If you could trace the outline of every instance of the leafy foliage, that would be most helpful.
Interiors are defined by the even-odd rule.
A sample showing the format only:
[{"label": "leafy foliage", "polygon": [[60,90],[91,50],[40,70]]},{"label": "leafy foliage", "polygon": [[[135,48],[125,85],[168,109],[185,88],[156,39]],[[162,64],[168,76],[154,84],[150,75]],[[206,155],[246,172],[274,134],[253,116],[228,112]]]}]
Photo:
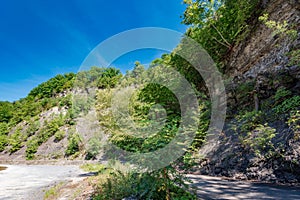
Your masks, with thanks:
[{"label": "leafy foliage", "polygon": [[65,153],[66,156],[70,156],[72,155],[76,157],[80,150],[81,146],[82,139],[81,136],[77,133],[73,133],[75,134],[70,134],[68,138],[68,140],[69,142],[66,150]]},{"label": "leafy foliage", "polygon": [[[122,199],[125,197],[131,197],[139,199],[155,199],[159,200],[170,199],[180,199],[193,200],[197,198],[183,189],[187,187],[180,179],[176,179],[175,183],[170,181],[164,176],[160,176],[164,173],[144,173],[140,174],[136,173],[124,173],[120,171],[112,171],[109,175],[105,174],[101,176],[99,184],[96,185],[96,193],[93,199],[100,199],[98,200],[107,199]],[[182,176],[181,180],[185,180]],[[165,169],[161,170],[164,171]],[[178,186],[181,185],[182,187]]]},{"label": "leafy foliage", "polygon": [[87,150],[85,151],[87,151],[85,159],[89,160],[94,159],[95,159],[98,154],[99,154],[101,146],[102,146],[100,142],[99,138],[94,137],[90,139],[87,146]]},{"label": "leafy foliage", "polygon": [[60,127],[64,125],[64,120],[65,120],[64,116],[60,115],[59,116],[55,116],[53,119],[48,122],[49,121],[45,121],[43,125],[35,135],[34,135],[27,141],[26,146],[27,147],[25,152],[26,156],[26,159],[30,160],[34,158],[34,155],[37,151],[39,146],[45,142],[52,136],[56,134],[59,130]]},{"label": "leafy foliage", "polygon": [[10,121],[10,120],[13,116],[13,104],[12,104],[9,102],[0,102],[0,122],[6,122],[6,123]]},{"label": "leafy foliage", "polygon": [[10,153],[13,153],[19,150],[23,147],[23,136],[20,129],[16,129],[16,131],[12,134],[10,135],[9,139],[9,143],[11,147],[9,150]]},{"label": "leafy foliage", "polygon": [[57,142],[61,141],[65,136],[66,135],[65,131],[57,131],[54,136],[55,136],[55,140],[53,141]]},{"label": "leafy foliage", "polygon": [[87,88],[91,87],[106,88],[111,88],[115,87],[119,80],[122,76],[120,70],[112,67],[108,68],[101,68],[93,66],[89,70],[83,71],[78,72],[74,85],[79,88]]},{"label": "leafy foliage", "polygon": [[285,37],[287,36],[293,39],[295,39],[297,36],[297,31],[292,29],[289,29],[287,21],[283,21],[281,24],[281,22],[277,22],[273,20],[269,20],[269,16],[266,12],[265,14],[259,17],[259,20],[263,22],[267,27],[273,30],[273,36],[278,35],[282,36],[280,37]]},{"label": "leafy foliage", "polygon": [[278,89],[274,97],[275,101],[277,104],[280,103],[288,97],[291,96],[292,92],[288,90],[281,88],[279,89]]},{"label": "leafy foliage", "polygon": [[119,69],[113,68],[108,68],[104,70],[103,71],[97,83],[97,87],[102,89],[109,88],[114,88],[117,84],[118,83],[122,76],[122,75]]},{"label": "leafy foliage", "polygon": [[74,73],[71,73],[63,75],[58,75],[48,81],[41,84],[37,87],[32,90],[28,95],[38,99],[47,98],[49,98],[55,96],[55,95],[60,93],[73,87],[73,83],[75,76],[75,74]]},{"label": "leafy foliage", "polygon": [[252,131],[247,133],[247,135],[242,141],[243,145],[249,146],[258,156],[262,151],[269,150],[274,150],[274,146],[272,142],[272,140],[276,135],[276,130],[270,127],[266,124],[264,125],[260,124]]},{"label": "leafy foliage", "polygon": [[300,67],[300,49],[295,49],[297,50],[293,50],[291,51],[287,54],[290,60],[289,63],[290,66],[296,65],[296,66]]},{"label": "leafy foliage", "polygon": [[258,7],[259,7],[260,0],[225,0],[221,1],[197,0],[194,1],[190,0],[185,0],[184,3],[188,5],[183,17],[183,24],[192,25],[189,29],[186,34],[190,37],[194,39],[202,45],[216,62],[219,63],[219,67],[222,67],[221,63],[228,52],[232,50],[233,46],[244,38],[250,31],[247,21],[254,16],[256,16],[259,11]]},{"label": "leafy foliage", "polygon": [[299,140],[300,138],[300,111],[298,110],[296,111],[291,113],[290,118],[289,118],[287,123],[291,128],[294,132],[294,139]]},{"label": "leafy foliage", "polygon": [[8,136],[7,137],[8,132],[8,128],[6,123],[0,123],[0,152],[2,152],[9,143]]},{"label": "leafy foliage", "polygon": [[294,96],[285,100],[280,104],[273,108],[274,111],[278,114],[287,113],[288,111],[295,110],[300,107],[300,96]]}]

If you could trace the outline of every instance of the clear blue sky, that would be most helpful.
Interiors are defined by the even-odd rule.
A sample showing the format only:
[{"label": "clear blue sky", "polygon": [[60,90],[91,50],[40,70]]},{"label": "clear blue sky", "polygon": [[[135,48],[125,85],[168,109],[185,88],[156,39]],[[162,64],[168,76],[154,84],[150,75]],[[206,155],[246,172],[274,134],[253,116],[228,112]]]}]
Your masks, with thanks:
[{"label": "clear blue sky", "polygon": [[[120,32],[135,28],[144,27],[161,27],[175,30],[184,33],[187,27],[182,25],[180,17],[186,9],[181,0],[117,0],[111,1],[105,0],[9,0],[0,2],[0,56],[1,62],[0,85],[0,100],[4,100],[13,101],[26,96],[30,90],[42,82],[60,73],[77,72],[81,63],[91,50],[104,40]],[[127,69],[131,69],[134,61],[139,60],[143,63],[148,63],[162,52],[146,51],[146,53],[138,52],[130,55],[136,57],[131,60],[124,60],[122,64],[119,60],[123,72]]]}]

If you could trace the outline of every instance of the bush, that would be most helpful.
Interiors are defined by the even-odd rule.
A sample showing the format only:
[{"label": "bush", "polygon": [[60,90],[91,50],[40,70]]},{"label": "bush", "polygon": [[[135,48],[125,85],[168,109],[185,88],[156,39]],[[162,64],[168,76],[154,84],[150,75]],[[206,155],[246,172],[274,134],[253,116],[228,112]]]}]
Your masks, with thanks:
[{"label": "bush", "polygon": [[253,131],[249,132],[248,131],[247,137],[241,142],[245,145],[250,147],[256,154],[260,154],[263,151],[270,150],[274,150],[274,146],[271,140],[276,136],[276,130],[270,127],[266,124],[265,125],[259,124]]},{"label": "bush", "polygon": [[263,118],[263,113],[260,111],[252,111],[250,112],[246,112],[242,114],[237,115],[236,117],[239,128],[238,132],[243,133],[248,133],[248,132],[253,130],[254,129],[262,122],[264,117]]},{"label": "bush", "polygon": [[292,94],[292,92],[288,90],[281,88],[277,90],[275,95],[274,98],[276,103],[279,103],[283,101],[284,99]]},{"label": "bush", "polygon": [[17,151],[23,147],[23,136],[21,132],[22,131],[18,129],[11,135],[10,135],[9,139],[9,143],[11,147],[9,151],[11,152],[9,153],[13,153]]},{"label": "bush", "polygon": [[290,60],[289,62],[289,66],[291,66],[295,65],[299,67],[300,67],[300,49],[296,50],[293,50],[287,54]]},{"label": "bush", "polygon": [[7,135],[1,135],[0,133],[0,152],[4,151],[6,146],[10,143],[9,142]]},{"label": "bush", "polygon": [[0,135],[7,135],[9,132],[8,128],[8,124],[6,123],[0,123]]},{"label": "bush", "polygon": [[70,135],[68,139],[69,142],[67,148],[65,152],[65,155],[68,156],[74,155],[80,151],[81,144],[82,140],[79,134],[77,133]]},{"label": "bush", "polygon": [[272,109],[276,112],[275,113],[279,114],[283,114],[288,112],[289,111],[296,110],[299,106],[300,108],[300,96],[294,96],[285,100],[280,104],[278,105],[274,108]]},{"label": "bush", "polygon": [[104,175],[100,176],[100,182],[96,185],[95,192],[93,199],[102,200],[122,199],[128,197],[132,197],[136,199],[154,199],[158,200],[173,199],[179,199],[192,200],[197,199],[195,196],[189,193],[185,190],[172,182],[167,183],[163,177],[148,173],[144,173],[140,174],[136,173],[123,173],[119,171],[113,171],[108,175]]},{"label": "bush", "polygon": [[39,145],[38,139],[35,137],[33,138],[27,142],[26,146],[27,146],[25,153],[26,157],[27,160],[31,160],[34,159],[34,156],[38,149]]},{"label": "bush", "polygon": [[29,137],[33,135],[39,130],[40,126],[40,122],[38,121],[34,121],[33,123],[32,121],[26,131],[27,135],[27,137]]},{"label": "bush", "polygon": [[97,138],[93,138],[89,140],[87,148],[87,153],[85,159],[89,160],[94,159],[95,159],[98,154],[99,154],[101,146],[100,140]]},{"label": "bush", "polygon": [[41,130],[40,133],[36,136],[38,136],[38,140],[39,144],[41,144],[45,142],[51,137],[58,131],[60,127],[64,125],[64,119],[62,115],[61,115],[57,117],[56,117],[49,122],[45,121],[44,126]]},{"label": "bush", "polygon": [[293,112],[291,113],[290,118],[289,117],[287,124],[288,122],[288,124],[294,132],[294,139],[298,140],[299,138],[300,140],[300,112],[299,110],[295,112]]},{"label": "bush", "polygon": [[57,131],[54,136],[55,136],[55,137],[54,141],[57,142],[61,141],[65,136],[66,132],[65,134],[65,131]]}]

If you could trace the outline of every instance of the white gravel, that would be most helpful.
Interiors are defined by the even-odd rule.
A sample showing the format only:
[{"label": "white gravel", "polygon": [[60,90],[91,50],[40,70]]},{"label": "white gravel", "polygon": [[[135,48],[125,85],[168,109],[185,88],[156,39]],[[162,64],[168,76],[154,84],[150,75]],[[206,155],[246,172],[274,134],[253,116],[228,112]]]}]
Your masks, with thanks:
[{"label": "white gravel", "polygon": [[72,165],[55,166],[47,165],[0,165],[8,167],[6,170],[0,171],[0,200],[14,200],[27,199],[36,200],[43,199],[44,194],[43,189],[52,184],[62,181],[70,180],[78,176],[83,173],[78,166]]}]

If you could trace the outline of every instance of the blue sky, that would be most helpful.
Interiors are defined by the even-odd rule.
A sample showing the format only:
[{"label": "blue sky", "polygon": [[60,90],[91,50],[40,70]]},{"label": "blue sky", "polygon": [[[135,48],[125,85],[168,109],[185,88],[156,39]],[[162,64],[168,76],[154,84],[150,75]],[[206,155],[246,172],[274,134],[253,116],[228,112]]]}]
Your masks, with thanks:
[{"label": "blue sky", "polygon": [[[1,63],[0,84],[0,100],[4,100],[13,101],[26,96],[30,90],[42,82],[60,73],[77,72],[81,64],[90,51],[98,45],[102,41],[116,34],[130,29],[144,27],[160,27],[167,28],[184,33],[187,27],[181,24],[180,14],[183,14],[185,7],[180,0],[116,0],[112,1],[96,0],[25,0],[0,1],[0,59]],[[164,52],[147,50],[145,51],[138,51],[127,56],[123,56],[117,63],[123,72],[133,67],[134,61],[139,60],[143,63],[148,63],[155,58]]]}]

